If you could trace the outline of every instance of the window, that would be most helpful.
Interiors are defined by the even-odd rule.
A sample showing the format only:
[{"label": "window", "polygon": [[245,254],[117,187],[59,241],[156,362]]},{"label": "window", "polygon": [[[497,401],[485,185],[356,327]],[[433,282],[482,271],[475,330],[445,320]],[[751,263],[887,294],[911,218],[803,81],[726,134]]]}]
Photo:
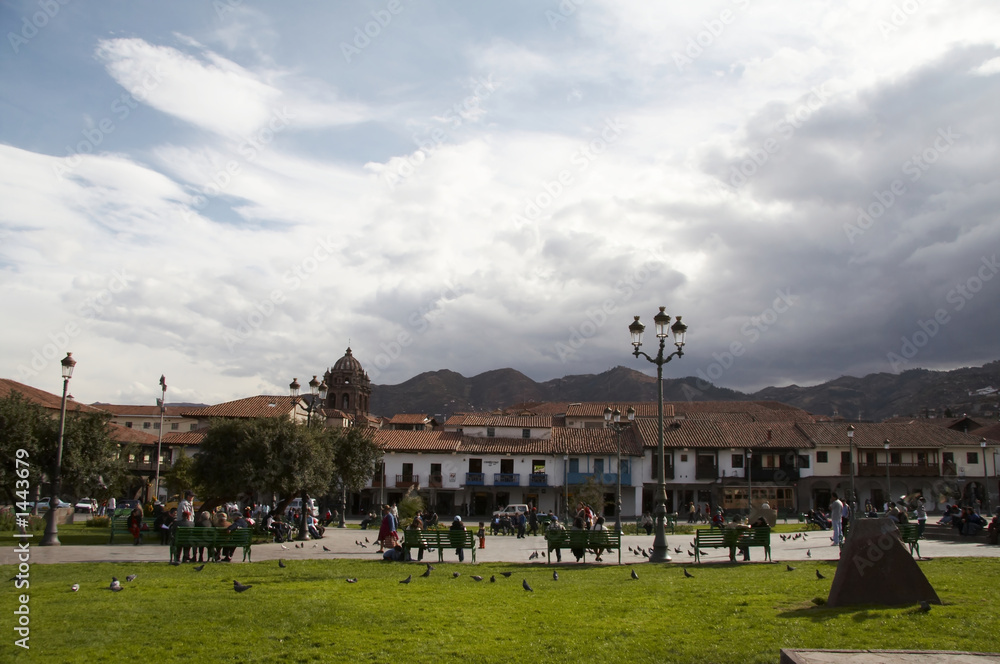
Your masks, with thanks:
[{"label": "window", "polygon": [[841,456],[840,460],[841,464],[850,464],[851,461],[850,456],[850,451],[842,451],[840,455]]},{"label": "window", "polygon": [[816,454],[816,463],[828,463],[828,451],[818,451]]},{"label": "window", "polygon": [[151,423],[147,421],[143,423],[143,429],[148,429],[151,427]]},{"label": "window", "polygon": [[531,461],[532,467],[532,473],[545,473],[545,459],[534,459]]},{"label": "window", "polygon": [[127,421],[126,420],[125,425],[127,428],[131,428],[133,427],[133,423],[131,421]]},{"label": "window", "polygon": [[579,473],[579,458],[569,458],[569,472],[574,473]]},{"label": "window", "polygon": [[741,454],[731,454],[731,464],[732,468],[744,468],[744,456]]},{"label": "window", "polygon": [[680,462],[684,463],[688,461],[688,455],[686,454],[681,454],[680,457]]},{"label": "window", "polygon": [[344,394],[342,398],[342,410],[347,411],[350,407],[350,398],[348,394]]},{"label": "window", "polygon": [[160,428],[160,424],[159,422],[155,422],[154,424],[153,422],[153,428],[157,430],[161,429]]},{"label": "window", "polygon": [[171,423],[171,430],[178,430],[180,425],[178,424],[180,423]]},{"label": "window", "polygon": [[495,437],[495,428],[493,427],[489,427],[488,425],[486,433],[487,437]]},{"label": "window", "polygon": [[954,462],[954,452],[943,452],[942,457],[943,462],[953,464]]},{"label": "window", "polygon": [[600,475],[604,475],[604,459],[598,458],[600,459],[594,459],[593,466],[593,470],[595,474]]},{"label": "window", "polygon": [[809,455],[798,455],[798,468],[810,468],[810,459]]},{"label": "window", "polygon": [[902,464],[901,457],[901,452],[890,452],[890,464]]},{"label": "window", "polygon": [[978,458],[978,452],[967,452],[967,464],[971,465],[975,465],[979,463]]},{"label": "window", "polygon": [[413,473],[413,463],[402,463],[402,469],[403,481],[412,481]]},{"label": "window", "polygon": [[527,428],[523,429],[522,430],[522,438],[526,439],[530,438],[530,436],[531,430]]},{"label": "window", "polygon": [[189,430],[192,431],[196,430],[197,424],[198,423],[191,423],[190,426]]},{"label": "window", "polygon": [[500,459],[500,472],[503,474],[513,474],[514,470],[514,459]]},{"label": "window", "polygon": [[469,473],[482,473],[482,458],[469,458]]}]

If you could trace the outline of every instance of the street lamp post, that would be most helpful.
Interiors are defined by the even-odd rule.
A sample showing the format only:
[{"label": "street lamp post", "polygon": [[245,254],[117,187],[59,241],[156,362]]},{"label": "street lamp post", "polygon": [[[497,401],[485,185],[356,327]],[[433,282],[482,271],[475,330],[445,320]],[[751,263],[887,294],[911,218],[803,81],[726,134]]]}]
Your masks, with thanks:
[{"label": "street lamp post", "polygon": [[855,431],[854,425],[849,425],[847,429],[847,434],[849,441],[850,483],[851,496],[850,501],[850,510],[849,523],[853,524],[858,502],[855,486],[855,477],[854,444],[853,440]]},{"label": "street lamp post", "polygon": [[750,523],[750,514],[752,510],[752,449],[747,449],[746,472],[748,483],[748,506],[747,523]]},{"label": "street lamp post", "polygon": [[614,430],[616,434],[617,454],[617,465],[616,478],[617,484],[616,497],[617,501],[616,506],[616,513],[615,532],[620,535],[622,533],[621,514],[622,501],[621,496],[621,432],[625,429],[629,427],[635,418],[635,409],[630,406],[627,411],[628,426],[620,423],[621,412],[616,408],[612,411],[610,407],[606,407],[604,414],[604,418],[608,427]]},{"label": "street lamp post", "polygon": [[76,361],[72,358],[72,354],[68,352],[66,357],[61,361],[61,371],[64,382],[61,403],[56,461],[51,488],[51,494],[45,532],[40,544],[44,546],[59,546],[56,512],[61,488],[61,463],[63,447],[68,383],[72,376]]},{"label": "street lamp post", "polygon": [[159,493],[160,464],[165,408],[165,394],[167,387],[165,380],[165,376],[161,374],[160,382],[161,388],[161,397],[158,401],[160,412],[160,418],[155,468],[154,490],[153,501],[158,501]]},{"label": "street lamp post", "polygon": [[990,498],[987,461],[987,446],[988,442],[984,436],[979,443],[982,451],[982,457],[984,469],[984,504],[983,514],[990,514]]},{"label": "street lamp post", "polygon": [[[296,540],[303,541],[310,540],[307,525],[307,518],[308,496],[306,489],[304,487],[301,492],[300,519],[299,534]],[[293,408],[292,415],[294,423],[295,409],[299,402],[300,387],[296,377],[293,380],[289,385],[289,391]],[[307,411],[307,426],[311,415],[311,409]]]},{"label": "street lamp post", "polygon": [[655,530],[653,547],[649,557],[650,562],[667,562],[671,560],[665,534],[666,508],[667,501],[666,492],[662,367],[675,357],[682,357],[687,326],[682,323],[680,315],[669,331],[673,333],[676,351],[664,356],[665,343],[671,318],[665,312],[665,307],[660,307],[658,312],[654,317],[656,336],[659,341],[658,352],[655,358],[639,350],[642,343],[642,335],[645,327],[640,321],[640,316],[634,316],[634,321],[629,327],[634,348],[633,355],[637,358],[641,356],[657,366],[658,404],[658,482],[654,512],[654,526]]},{"label": "street lamp post", "polygon": [[887,493],[886,504],[888,508],[888,502],[892,502],[891,493],[890,467],[891,463],[890,452],[889,453],[890,443],[889,439],[885,439],[883,445],[886,455],[887,484]]}]

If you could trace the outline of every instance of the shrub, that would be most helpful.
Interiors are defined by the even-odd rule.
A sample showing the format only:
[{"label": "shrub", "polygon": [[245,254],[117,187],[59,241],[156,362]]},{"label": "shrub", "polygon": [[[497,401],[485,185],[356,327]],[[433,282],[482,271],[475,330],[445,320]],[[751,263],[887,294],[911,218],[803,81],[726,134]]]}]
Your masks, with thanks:
[{"label": "shrub", "polygon": [[399,503],[397,507],[400,523],[400,528],[405,528],[415,515],[423,511],[425,507],[424,499],[416,493],[412,486]]},{"label": "shrub", "polygon": [[110,527],[110,517],[103,516],[89,518],[85,523],[85,526],[88,527],[105,528]]}]

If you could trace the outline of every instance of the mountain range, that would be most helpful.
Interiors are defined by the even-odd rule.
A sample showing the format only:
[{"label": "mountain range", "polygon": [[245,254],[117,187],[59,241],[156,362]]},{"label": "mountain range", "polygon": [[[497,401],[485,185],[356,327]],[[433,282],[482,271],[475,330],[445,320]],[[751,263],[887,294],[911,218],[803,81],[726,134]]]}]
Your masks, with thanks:
[{"label": "mountain range", "polygon": [[[780,401],[818,415],[838,416],[851,420],[882,420],[892,417],[931,415],[944,416],[966,414],[995,419],[1000,409],[1000,360],[977,367],[968,367],[945,371],[914,369],[897,374],[877,373],[861,377],[843,376],[815,386],[768,387],[751,394],[715,386],[695,377],[664,379],[664,401]],[[539,383],[511,368],[492,370],[470,378],[449,370],[425,372],[397,385],[373,385],[369,409],[373,414],[389,416],[399,413],[421,413],[444,417],[457,412],[489,412],[524,404],[544,402],[624,402],[655,401],[657,397],[656,378],[632,369],[620,366],[599,374],[571,375]]]}]

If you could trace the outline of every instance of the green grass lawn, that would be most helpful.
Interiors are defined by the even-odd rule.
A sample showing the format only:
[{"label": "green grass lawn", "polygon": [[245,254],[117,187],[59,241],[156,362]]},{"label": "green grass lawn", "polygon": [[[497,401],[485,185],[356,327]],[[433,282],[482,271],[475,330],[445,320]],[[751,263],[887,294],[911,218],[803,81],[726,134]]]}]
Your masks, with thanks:
[{"label": "green grass lawn", "polygon": [[[17,661],[60,662],[118,662],[134,660],[166,662],[504,662],[777,662],[779,648],[889,648],[1000,651],[999,563],[990,559],[940,559],[919,563],[944,603],[925,614],[913,607],[833,609],[813,606],[812,598],[826,598],[835,569],[832,563],[800,563],[793,573],[780,564],[690,566],[695,578],[684,578],[680,566],[629,565],[592,567],[497,564],[440,564],[429,578],[421,578],[423,565],[348,560],[288,562],[283,570],[274,561],[246,564],[211,564],[198,573],[189,565],[173,567],[163,563],[119,563],[36,565],[31,568],[31,650],[27,654],[12,645],[13,592],[8,589],[3,621],[7,642],[0,646],[0,661],[13,661],[8,654],[17,651]],[[125,590],[115,594],[106,589],[113,575],[122,580]],[[241,595],[233,591],[233,579],[254,587]],[[520,587],[523,578],[535,589],[530,594]],[[413,581],[406,586],[398,582],[412,573]],[[816,568],[829,577],[822,581],[815,578]],[[125,575],[138,574],[134,583],[125,582]],[[79,593],[69,591],[72,583],[80,583]],[[559,569],[560,580],[552,580],[552,569]],[[358,584],[345,583],[346,577],[358,577]],[[635,569],[640,579],[630,580],[630,569]],[[484,582],[473,582],[472,574],[484,576]]]}]

